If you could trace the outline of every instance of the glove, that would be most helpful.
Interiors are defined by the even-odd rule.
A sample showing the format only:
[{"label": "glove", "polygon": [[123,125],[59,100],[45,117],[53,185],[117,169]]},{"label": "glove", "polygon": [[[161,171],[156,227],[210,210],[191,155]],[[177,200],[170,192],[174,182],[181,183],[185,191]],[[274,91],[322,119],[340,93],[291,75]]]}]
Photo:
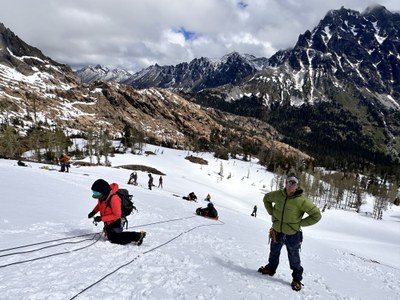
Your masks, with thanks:
[{"label": "glove", "polygon": [[93,211],[91,211],[88,215],[88,217],[89,219],[93,217],[96,213]]},{"label": "glove", "polygon": [[94,219],[95,222],[101,222],[102,221],[101,216],[96,216]]}]

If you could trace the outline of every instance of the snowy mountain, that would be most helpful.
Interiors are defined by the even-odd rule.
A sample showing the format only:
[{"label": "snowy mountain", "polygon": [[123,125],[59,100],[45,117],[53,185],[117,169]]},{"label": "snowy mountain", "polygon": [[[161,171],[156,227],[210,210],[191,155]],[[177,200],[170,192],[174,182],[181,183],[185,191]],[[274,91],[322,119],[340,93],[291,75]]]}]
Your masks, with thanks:
[{"label": "snowy mountain", "polygon": [[198,91],[203,89],[210,88],[226,84],[234,84],[251,74],[264,68],[267,64],[268,60],[264,58],[257,58],[249,54],[242,55],[236,52],[224,56],[220,59],[214,60],[207,58],[197,58],[188,63],[181,63],[175,66],[163,66],[155,65],[134,74],[128,79],[124,83],[137,88],[160,87],[165,88],[174,88],[186,90]]},{"label": "snowy mountain", "polygon": [[[304,239],[301,251],[302,265],[304,269],[303,289],[298,293],[290,289],[291,276],[285,247],[282,251],[280,266],[273,278],[256,272],[259,267],[266,264],[268,257],[268,230],[272,223],[263,206],[262,199],[265,193],[275,188],[275,176],[253,161],[215,159],[211,153],[194,153],[148,145],[142,150],[151,151],[153,155],[120,154],[110,158],[113,167],[89,167],[73,165],[70,173],[57,173],[58,167],[32,163],[27,167],[18,167],[13,160],[0,160],[0,186],[2,193],[2,225],[0,231],[0,299],[61,299],[321,299],[400,299],[400,208],[394,206],[385,212],[381,221],[374,220],[368,214],[369,206],[366,202],[361,213],[327,210],[323,213],[321,221],[313,226],[303,228]],[[111,244],[100,235],[102,228],[100,224],[96,226],[86,217],[97,202],[91,196],[91,184],[99,178],[118,183],[121,188],[127,188],[133,195],[138,212],[129,217],[129,230],[145,230],[148,235],[141,246]],[[165,174],[163,188],[147,189],[147,172],[138,171],[138,186],[126,185],[130,172],[124,165],[149,166]],[[202,200],[209,193],[219,215],[219,222],[194,215],[196,208],[205,206],[206,202]],[[208,164],[198,165],[184,158],[189,154],[206,160]],[[199,202],[184,201],[181,197],[195,191]],[[258,208],[257,218],[249,216],[255,204]],[[223,165],[223,176],[218,175]],[[154,175],[157,186],[158,175]]]},{"label": "snowy mountain", "polygon": [[87,66],[81,69],[76,71],[77,76],[80,78],[83,83],[91,83],[97,80],[108,81],[112,81],[121,82],[126,80],[132,75],[127,71],[122,69],[116,68],[111,70],[104,66],[100,65],[96,65],[95,67],[91,66]]},{"label": "snowy mountain", "polygon": [[[155,65],[134,74],[124,82],[137,88],[159,87],[178,89],[182,96],[202,105],[244,116],[258,118],[271,124],[284,136],[286,142],[311,154],[323,165],[331,164],[332,160],[341,163],[333,168],[346,168],[351,164],[361,170],[365,164],[381,164],[387,166],[400,163],[400,141],[400,81],[400,50],[398,40],[400,28],[400,15],[389,11],[383,6],[368,7],[363,13],[344,8],[329,11],[316,27],[301,34],[293,48],[279,51],[270,58],[258,58],[233,52],[217,60],[202,57],[174,66],[163,66]],[[299,128],[299,132],[292,129]],[[345,156],[342,149],[346,149]]]},{"label": "snowy mountain", "polygon": [[287,142],[310,153],[320,161],[343,161],[343,149],[347,150],[345,157],[350,158],[340,166],[346,168],[353,163],[361,165],[368,163],[382,163],[390,165],[399,161],[400,145],[400,80],[400,46],[398,39],[400,28],[400,14],[388,12],[384,6],[377,6],[362,13],[344,8],[330,11],[313,30],[300,35],[297,44],[291,49],[280,51],[269,59],[270,66],[250,76],[235,85],[229,85],[190,95],[200,104],[242,115],[255,117],[267,121],[275,127],[287,138]]},{"label": "snowy mountain", "polygon": [[[292,91],[297,93],[298,98],[309,101],[320,100],[328,100],[330,95],[327,91],[331,88],[345,90],[345,83],[351,84],[359,90],[369,90],[363,93],[380,95],[378,105],[400,110],[399,89],[400,79],[397,75],[400,69],[398,37],[400,32],[400,14],[392,13],[382,6],[367,9],[363,13],[343,8],[330,11],[313,30],[300,35],[297,43],[293,49],[277,52],[270,60],[270,64],[275,67],[286,65],[295,73]],[[259,80],[258,77],[251,80]],[[290,94],[290,89],[286,90]]]}]

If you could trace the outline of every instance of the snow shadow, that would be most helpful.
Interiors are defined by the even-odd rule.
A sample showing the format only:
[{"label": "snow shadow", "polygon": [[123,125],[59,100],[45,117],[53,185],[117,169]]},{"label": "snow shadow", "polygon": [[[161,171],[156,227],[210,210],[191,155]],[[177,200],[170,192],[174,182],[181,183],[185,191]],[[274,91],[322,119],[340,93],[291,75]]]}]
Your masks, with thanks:
[{"label": "snow shadow", "polygon": [[276,277],[272,277],[267,275],[263,275],[256,270],[254,269],[250,269],[242,267],[243,266],[236,265],[231,261],[225,261],[218,257],[214,257],[214,261],[223,267],[229,269],[247,277],[247,276],[251,276],[255,278],[264,278],[264,277],[269,280],[276,282],[279,282],[285,285],[287,285],[287,281],[284,280]]}]

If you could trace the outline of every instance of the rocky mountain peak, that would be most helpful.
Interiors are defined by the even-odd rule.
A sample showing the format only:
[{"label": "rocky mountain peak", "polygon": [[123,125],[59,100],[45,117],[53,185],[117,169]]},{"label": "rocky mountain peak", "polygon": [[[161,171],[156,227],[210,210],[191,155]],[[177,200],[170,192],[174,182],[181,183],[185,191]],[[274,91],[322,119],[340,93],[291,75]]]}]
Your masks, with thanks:
[{"label": "rocky mountain peak", "polygon": [[94,67],[90,65],[82,68],[76,71],[76,73],[80,78],[83,83],[91,83],[97,80],[104,81],[114,81],[121,82],[127,80],[131,76],[130,72],[122,69],[116,68],[112,70],[106,67],[99,64]]},{"label": "rocky mountain peak", "polygon": [[[335,156],[335,144],[345,146],[349,153],[356,152],[364,157],[374,160],[375,154],[371,154],[369,148],[385,158],[390,157],[397,161],[400,150],[399,120],[400,114],[400,45],[398,41],[400,26],[400,14],[388,12],[384,6],[376,6],[361,13],[345,8],[329,11],[316,27],[300,34],[297,42],[293,48],[279,51],[267,60],[270,65],[251,76],[232,86],[224,86],[208,91],[203,91],[196,99],[202,104],[249,116],[255,116],[269,122],[293,142],[316,154],[327,153]],[[310,129],[299,140],[298,133],[292,134],[293,127]],[[364,141],[355,142],[359,138]]]},{"label": "rocky mountain peak", "polygon": [[140,71],[123,82],[136,88],[160,87],[165,88],[175,88],[190,91],[197,91],[222,85],[235,83],[263,68],[268,64],[268,60],[264,58],[257,58],[251,55],[243,55],[236,52],[232,52],[219,59],[212,59],[203,57],[194,59],[188,63],[184,62],[174,66],[164,66],[154,65]]}]

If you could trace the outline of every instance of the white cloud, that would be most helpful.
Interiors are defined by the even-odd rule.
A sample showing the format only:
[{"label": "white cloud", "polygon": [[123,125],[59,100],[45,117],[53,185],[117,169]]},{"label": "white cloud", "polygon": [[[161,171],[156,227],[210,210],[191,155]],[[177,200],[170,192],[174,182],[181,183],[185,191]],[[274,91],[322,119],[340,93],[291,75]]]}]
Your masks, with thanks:
[{"label": "white cloud", "polygon": [[[278,50],[291,47],[297,42],[297,37],[308,29],[312,30],[329,10],[344,7],[362,11],[376,2],[368,0],[336,0],[327,2],[318,0],[295,1],[257,0],[240,1],[236,0],[193,0],[189,1],[171,0],[138,0],[134,1],[122,0],[109,1],[103,0],[79,0],[61,1],[43,0],[39,1],[23,0],[13,0],[3,6],[0,12],[0,21],[26,42],[42,50],[44,54],[60,62],[69,64],[74,67],[98,63],[111,67],[121,67],[136,71],[148,66],[146,62],[156,62],[161,65],[172,65],[199,57],[219,58],[232,51],[268,57],[272,55]],[[380,3],[390,10],[400,11],[399,1],[387,0]],[[182,33],[173,32],[178,28],[183,28],[188,32],[196,33],[196,40],[186,40]]]},{"label": "white cloud", "polygon": [[176,44],[180,46],[183,47],[185,46],[185,38],[182,33],[178,32],[175,32],[171,30],[167,30],[165,34],[166,36],[166,40],[169,42],[167,43]]}]

